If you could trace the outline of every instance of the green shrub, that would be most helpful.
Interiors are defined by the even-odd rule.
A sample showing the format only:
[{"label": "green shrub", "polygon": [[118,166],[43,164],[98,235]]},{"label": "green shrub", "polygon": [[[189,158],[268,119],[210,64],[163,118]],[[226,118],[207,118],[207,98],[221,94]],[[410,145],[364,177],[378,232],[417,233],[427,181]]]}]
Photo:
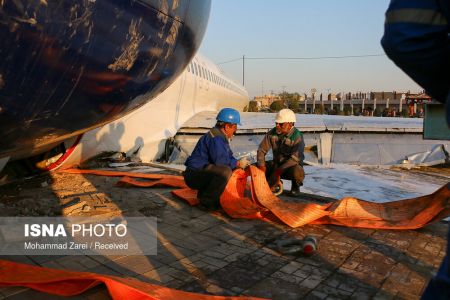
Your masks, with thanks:
[{"label": "green shrub", "polygon": [[284,108],[284,101],[280,100],[278,101],[274,101],[270,106],[270,110],[273,112],[277,112]]},{"label": "green shrub", "polygon": [[251,101],[249,101],[248,110],[246,111],[251,112],[258,112],[258,102],[253,100]]}]

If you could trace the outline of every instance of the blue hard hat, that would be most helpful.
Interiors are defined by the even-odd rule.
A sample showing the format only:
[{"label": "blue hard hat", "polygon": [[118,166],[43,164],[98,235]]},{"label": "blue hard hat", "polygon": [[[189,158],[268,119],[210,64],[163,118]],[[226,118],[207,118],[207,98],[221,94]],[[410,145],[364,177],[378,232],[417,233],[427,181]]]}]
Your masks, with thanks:
[{"label": "blue hard hat", "polygon": [[217,121],[220,121],[235,124],[241,125],[240,120],[240,115],[238,111],[232,108],[224,108],[222,109],[221,109],[216,118]]}]

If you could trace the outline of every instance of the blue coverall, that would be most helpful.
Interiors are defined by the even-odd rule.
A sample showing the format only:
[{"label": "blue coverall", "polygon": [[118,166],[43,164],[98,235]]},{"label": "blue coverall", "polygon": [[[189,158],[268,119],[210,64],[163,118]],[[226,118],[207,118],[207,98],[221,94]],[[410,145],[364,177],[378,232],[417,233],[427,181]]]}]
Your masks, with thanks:
[{"label": "blue coverall", "polygon": [[[450,40],[449,36],[450,30],[450,0],[392,0],[386,14],[385,32],[381,43],[387,55],[408,75],[426,90],[426,92],[441,103],[446,103],[446,110],[447,122],[450,127],[450,100],[449,96],[450,78]],[[450,229],[447,238],[447,252],[436,276],[432,278],[423,294],[421,299],[450,299],[450,264],[449,260],[450,234]],[[446,187],[450,189],[450,182]]]},{"label": "blue coverall", "polygon": [[224,190],[232,174],[232,170],[237,167],[237,161],[234,157],[227,138],[223,132],[218,127],[214,127],[207,133],[200,138],[195,147],[192,153],[185,162],[186,168],[184,175],[185,182],[190,188],[198,190],[197,197],[202,205],[209,209],[216,209],[220,207],[220,196]]}]

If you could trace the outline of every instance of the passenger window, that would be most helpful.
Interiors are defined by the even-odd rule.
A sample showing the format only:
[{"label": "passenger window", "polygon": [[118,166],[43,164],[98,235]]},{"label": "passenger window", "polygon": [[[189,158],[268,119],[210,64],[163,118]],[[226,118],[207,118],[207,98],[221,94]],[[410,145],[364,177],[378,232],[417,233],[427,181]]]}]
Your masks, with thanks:
[{"label": "passenger window", "polygon": [[194,71],[195,75],[198,75],[198,70],[197,65],[194,61]]}]

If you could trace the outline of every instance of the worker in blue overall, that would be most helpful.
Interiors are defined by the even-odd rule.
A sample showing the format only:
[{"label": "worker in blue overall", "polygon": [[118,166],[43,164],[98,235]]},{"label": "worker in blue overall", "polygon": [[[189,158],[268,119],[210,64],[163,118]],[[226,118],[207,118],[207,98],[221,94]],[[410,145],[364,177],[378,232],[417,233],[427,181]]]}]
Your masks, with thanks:
[{"label": "worker in blue overall", "polygon": [[[425,89],[428,94],[441,103],[445,103],[447,123],[450,127],[450,99],[449,95],[450,81],[450,0],[391,0],[390,5],[386,13],[385,31],[381,43],[387,55],[399,67],[415,81]],[[449,229],[447,240],[447,252],[436,276],[432,278],[423,294],[421,299],[450,299],[450,265],[449,261],[450,233]],[[450,183],[446,187],[450,189]]]},{"label": "worker in blue overall", "polygon": [[[305,146],[302,133],[294,126],[296,119],[295,113],[289,109],[282,109],[277,114],[275,118],[275,126],[266,134],[261,142],[257,151],[257,165],[259,169],[265,172],[267,180],[273,192],[277,194],[276,188],[280,183],[280,178],[291,180],[291,188],[289,195],[294,197],[299,196],[300,192],[299,187],[303,185],[304,175],[303,163],[304,157],[304,148]],[[272,149],[273,159],[266,161],[265,156]]]},{"label": "worker in blue overall", "polygon": [[198,190],[197,198],[206,209],[213,210],[220,208],[220,197],[224,190],[231,176],[234,169],[239,168],[245,169],[249,165],[249,161],[245,157],[239,160],[234,157],[230,146],[230,142],[237,129],[237,125],[240,125],[240,115],[237,110],[230,108],[223,108],[218,114],[216,118],[216,125],[200,138],[195,147],[192,153],[187,159],[185,163],[186,169],[184,173],[184,179],[186,183],[190,188]]}]

